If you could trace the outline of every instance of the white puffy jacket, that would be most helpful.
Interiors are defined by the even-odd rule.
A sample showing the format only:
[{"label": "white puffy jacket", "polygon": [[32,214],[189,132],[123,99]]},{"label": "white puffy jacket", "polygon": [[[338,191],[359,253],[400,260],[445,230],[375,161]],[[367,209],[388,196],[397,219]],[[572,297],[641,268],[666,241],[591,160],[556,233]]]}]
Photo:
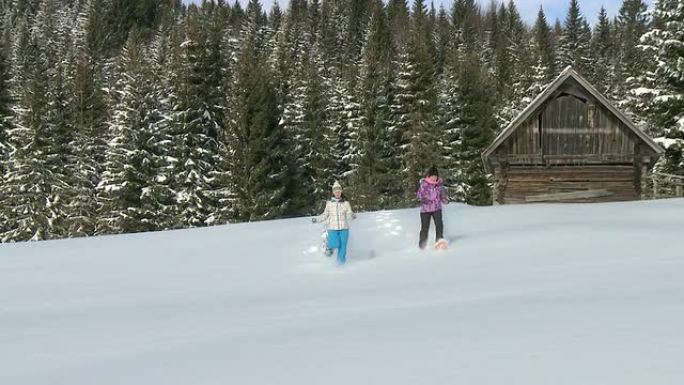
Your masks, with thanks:
[{"label": "white puffy jacket", "polygon": [[352,210],[350,203],[346,200],[340,201],[334,198],[327,201],[325,209],[319,220],[325,224],[327,230],[341,230],[349,228],[349,222],[357,217]]}]

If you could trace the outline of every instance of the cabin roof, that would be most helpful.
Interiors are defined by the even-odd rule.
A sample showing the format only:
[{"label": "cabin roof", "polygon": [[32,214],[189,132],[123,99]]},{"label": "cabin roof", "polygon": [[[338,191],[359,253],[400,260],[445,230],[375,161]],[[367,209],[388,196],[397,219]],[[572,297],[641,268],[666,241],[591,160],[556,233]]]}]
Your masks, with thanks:
[{"label": "cabin roof", "polygon": [[629,118],[612,105],[608,100],[585,79],[581,76],[569,65],[560,73],[558,77],[547,86],[494,140],[485,150],[482,156],[485,161],[485,165],[489,165],[487,160],[500,145],[517,129],[520,124],[528,119],[534,112],[539,107],[568,79],[572,78],[576,81],[602,105],[611,112],[632,131],[657,154],[662,154],[665,150],[653,141],[650,137],[632,123]]}]

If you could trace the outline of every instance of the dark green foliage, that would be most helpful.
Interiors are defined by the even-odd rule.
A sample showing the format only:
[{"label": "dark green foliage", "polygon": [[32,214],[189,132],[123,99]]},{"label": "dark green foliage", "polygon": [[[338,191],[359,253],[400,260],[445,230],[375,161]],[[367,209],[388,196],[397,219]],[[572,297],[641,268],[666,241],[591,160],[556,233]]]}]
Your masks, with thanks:
[{"label": "dark green foliage", "polygon": [[631,90],[633,110],[645,113],[650,133],[666,148],[666,153],[657,168],[666,172],[684,175],[684,68],[681,61],[684,56],[684,9],[681,3],[675,0],[665,0],[657,2],[653,13],[653,28],[640,37],[642,53],[651,58],[646,71],[637,77],[634,83],[637,87]]},{"label": "dark green foliage", "polygon": [[566,17],[563,32],[560,40],[559,53],[558,60],[559,58],[560,69],[570,65],[574,67],[576,71],[586,78],[591,78],[593,69],[590,57],[590,51],[591,31],[586,19],[582,14],[577,0],[570,0],[570,8]]},{"label": "dark green foliage", "polygon": [[369,30],[364,48],[361,75],[361,129],[359,136],[358,170],[354,180],[353,191],[359,209],[364,210],[393,207],[396,203],[397,186],[392,180],[394,151],[392,147],[389,127],[390,113],[388,95],[392,77],[391,46],[391,38],[388,20],[382,2],[378,0],[373,2],[373,11],[369,24]]},{"label": "dark green foliage", "polygon": [[632,114],[632,118],[669,148],[660,170],[682,173],[682,93],[681,56],[682,16],[676,0],[658,1],[653,22],[646,16],[644,0],[625,0],[614,22],[602,11],[592,32],[576,0],[571,0],[567,16],[550,27],[541,7],[534,25],[524,25],[514,2],[491,1],[484,11],[477,0],[454,0],[448,11],[424,0],[292,0],[283,11],[278,5],[265,12],[259,0],[250,0],[244,9],[239,1],[123,0],[20,0],[0,2],[0,222],[0,232],[6,241],[159,230],[315,214],[337,179],[357,210],[371,210],[414,206],[417,181],[433,163],[439,167],[451,198],[477,205],[490,203],[490,176],[485,174],[480,155],[498,131],[521,111],[566,65],[571,65]]},{"label": "dark green foliage", "polygon": [[556,62],[553,34],[547,22],[543,9],[540,7],[537,19],[533,31],[535,44],[536,44],[535,50],[536,58],[538,58],[538,64],[543,70],[543,79],[545,83],[550,82],[557,73],[555,64]]},{"label": "dark green foliage", "polygon": [[457,181],[467,203],[478,205],[491,204],[491,193],[488,180],[483,167],[480,157],[485,148],[493,139],[497,126],[492,109],[493,103],[491,89],[492,85],[487,75],[483,70],[475,54],[466,54],[459,63],[458,80],[457,103],[461,108],[456,118],[460,133],[460,148],[456,155],[460,168]]},{"label": "dark green foliage", "polygon": [[610,60],[614,57],[612,44],[611,31],[612,27],[604,8],[601,8],[599,19],[592,38],[591,47],[591,52],[593,59],[594,65],[592,73],[592,83],[596,84],[597,89],[604,94],[608,94],[614,82],[613,76],[614,72],[614,63]]},{"label": "dark green foliage", "polygon": [[286,143],[282,132],[278,126],[276,88],[265,60],[260,18],[261,10],[253,0],[248,7],[248,23],[236,73],[236,80],[230,105],[232,118],[228,127],[228,142],[231,146],[229,152],[231,171],[231,188],[235,196],[234,206],[235,220],[248,221],[276,218],[287,212],[289,203],[286,189],[288,164]]}]

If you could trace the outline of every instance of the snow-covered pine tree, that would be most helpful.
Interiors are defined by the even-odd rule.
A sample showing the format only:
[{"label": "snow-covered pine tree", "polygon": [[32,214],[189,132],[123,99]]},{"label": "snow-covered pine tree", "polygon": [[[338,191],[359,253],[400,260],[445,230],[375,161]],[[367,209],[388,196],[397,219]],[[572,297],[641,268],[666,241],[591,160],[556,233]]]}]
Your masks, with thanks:
[{"label": "snow-covered pine tree", "polygon": [[651,135],[666,148],[666,155],[657,168],[670,173],[684,174],[684,67],[683,63],[684,51],[684,4],[677,0],[655,0],[653,14],[653,27],[640,38],[641,46],[649,62],[653,64],[652,68],[644,74],[640,76],[638,82],[642,86],[631,90],[632,96],[642,102],[634,107],[636,111],[644,111],[647,116]]},{"label": "snow-covered pine tree", "polygon": [[540,6],[533,33],[536,47],[536,51],[535,55],[538,60],[538,65],[543,71],[542,75],[543,83],[545,84],[551,81],[556,75],[556,55],[553,34],[547,22],[543,8]]},{"label": "snow-covered pine tree", "polygon": [[509,56],[510,60],[508,64],[509,70],[511,74],[511,78],[508,82],[513,92],[521,87],[515,85],[518,77],[526,71],[530,67],[524,61],[529,58],[528,45],[527,47],[528,40],[527,31],[521,17],[513,0],[509,0],[507,11],[507,17],[505,25],[504,34],[506,38],[506,48],[509,52]]},{"label": "snow-covered pine tree", "polygon": [[561,69],[571,65],[579,73],[586,78],[592,78],[592,65],[590,48],[591,38],[591,31],[588,23],[586,19],[582,14],[579,5],[578,0],[570,0],[570,7],[565,22],[559,46],[559,53],[558,57],[559,63],[557,68]]},{"label": "snow-covered pine tree", "polygon": [[329,80],[325,76],[325,63],[318,39],[313,42],[310,53],[306,58],[303,68],[308,79],[304,101],[303,117],[304,137],[306,141],[305,147],[306,151],[303,158],[306,165],[305,183],[312,189],[308,191],[311,195],[304,195],[305,201],[301,204],[309,212],[319,209],[318,204],[330,194],[330,187],[334,181],[335,169],[335,159],[333,158],[334,134],[327,124],[326,108],[328,108]]},{"label": "snow-covered pine tree", "polygon": [[17,100],[15,110],[17,114],[16,125],[10,132],[10,143],[14,149],[6,176],[5,183],[2,187],[7,205],[11,208],[8,213],[9,231],[3,235],[3,240],[39,240],[59,238],[67,236],[65,204],[71,200],[73,181],[70,165],[73,161],[72,130],[69,126],[63,63],[59,59],[59,53],[65,50],[65,32],[61,24],[60,11],[55,1],[49,0],[42,2],[29,31],[28,22],[20,24],[19,37],[16,42],[13,53],[16,73],[22,73],[15,81]]},{"label": "snow-covered pine tree", "polygon": [[559,53],[563,34],[563,27],[560,20],[557,17],[552,27],[551,33],[553,44],[555,48],[556,56],[556,64],[557,70],[559,73],[562,69],[557,67],[561,64],[559,59],[560,51]]},{"label": "snow-covered pine tree", "polygon": [[70,115],[74,129],[75,184],[71,187],[76,190],[74,198],[68,203],[69,236],[82,236],[91,235],[95,232],[97,207],[95,187],[98,183],[103,169],[106,140],[107,120],[109,112],[106,103],[106,97],[103,91],[106,87],[104,75],[104,62],[97,36],[102,27],[98,22],[98,5],[101,1],[96,0],[90,2],[82,0],[74,10],[73,48],[69,58],[69,99]]},{"label": "snow-covered pine tree", "polygon": [[365,43],[362,52],[363,59],[361,69],[360,93],[361,97],[361,128],[359,135],[358,169],[353,184],[355,202],[360,210],[368,210],[394,207],[400,190],[396,184],[392,184],[391,178],[396,172],[392,160],[393,152],[388,127],[390,112],[388,95],[392,76],[392,54],[390,30],[382,0],[375,0]]},{"label": "snow-covered pine tree", "polygon": [[218,148],[217,135],[221,130],[222,116],[220,88],[222,84],[221,74],[222,64],[216,61],[220,54],[213,54],[207,43],[208,36],[203,15],[197,7],[190,5],[184,25],[180,25],[183,42],[172,50],[172,105],[171,119],[174,155],[171,156],[177,160],[171,185],[176,194],[177,210],[176,224],[181,227],[204,226],[215,211],[215,203],[211,197],[212,188],[212,179],[215,175]]},{"label": "snow-covered pine tree", "polygon": [[240,3],[241,1],[235,0],[232,7],[231,7],[229,19],[229,24],[233,30],[242,31],[243,25],[246,21],[246,17],[245,12]]},{"label": "snow-covered pine tree", "polygon": [[127,41],[127,37],[131,29],[135,28],[140,33],[147,33],[147,31],[153,30],[157,22],[165,1],[175,1],[181,3],[176,0],[106,0],[104,8],[100,9],[105,23],[105,29],[102,36],[104,40],[103,45],[105,50],[111,54],[117,52]]},{"label": "snow-covered pine tree", "polygon": [[493,102],[493,94],[489,91],[493,86],[487,74],[483,69],[477,53],[465,51],[459,64],[458,79],[458,104],[460,108],[458,119],[458,130],[460,134],[460,145],[458,153],[458,164],[462,170],[456,174],[464,178],[453,187],[456,191],[463,190],[466,202],[470,204],[485,205],[491,203],[491,192],[480,156],[485,148],[492,140],[497,129],[497,124],[492,110]]},{"label": "snow-covered pine tree", "polygon": [[526,29],[515,5],[511,0],[502,18],[503,20],[502,37],[505,41],[501,44],[499,57],[500,59],[498,67],[500,71],[497,75],[497,88],[501,106],[497,115],[499,126],[504,127],[523,109],[523,101],[532,82],[531,77],[532,62],[531,57],[531,51]]},{"label": "snow-covered pine tree", "polygon": [[[146,52],[145,58],[148,63],[149,69],[147,73],[150,78],[150,90],[154,104],[156,118],[150,129],[152,134],[147,144],[152,160],[152,174],[142,192],[141,201],[143,210],[150,213],[149,217],[153,217],[155,226],[159,230],[171,229],[181,227],[176,221],[178,216],[177,193],[173,190],[175,171],[178,163],[177,154],[174,147],[174,135],[175,125],[172,117],[173,105],[175,98],[173,94],[173,82],[175,72],[173,66],[173,47],[178,47],[184,41],[179,29],[176,28],[177,21],[173,15],[173,9],[167,8],[164,12],[159,26]],[[214,188],[212,192],[216,194],[216,186],[212,184]]]},{"label": "snow-covered pine tree", "polygon": [[[309,17],[307,7],[307,2],[304,0],[294,0],[289,3],[288,11],[284,19],[284,25],[277,43],[276,56],[276,69],[277,81],[279,81],[279,89],[284,103],[288,102],[288,95],[292,81],[296,78],[294,73],[302,64],[302,57],[308,50],[312,42],[312,37],[307,22]],[[261,28],[263,34],[263,28]]]},{"label": "snow-covered pine tree", "polygon": [[455,0],[452,5],[451,13],[452,27],[454,30],[454,36],[460,34],[461,43],[466,51],[471,52],[477,52],[481,47],[479,39],[479,18],[480,10],[475,0]]},{"label": "snow-covered pine tree", "polygon": [[612,60],[614,56],[613,38],[611,35],[612,26],[604,7],[601,7],[598,18],[597,24],[592,35],[591,48],[593,67],[591,82],[602,94],[607,95],[612,94],[613,85],[615,81],[614,78],[614,61]]},{"label": "snow-covered pine tree", "polygon": [[220,167],[223,163],[218,147],[226,126],[225,115],[227,111],[226,98],[228,80],[232,77],[230,63],[234,53],[230,46],[226,46],[225,36],[229,35],[229,27],[227,18],[229,10],[227,5],[222,2],[215,3],[208,2],[201,5],[197,20],[198,24],[188,24],[187,38],[197,43],[195,56],[196,60],[191,62],[192,73],[191,80],[195,100],[201,103],[197,116],[201,116],[200,128],[194,129],[205,134],[207,139],[206,153],[201,156],[207,161],[208,168],[204,170],[207,187],[202,194],[205,198],[202,204],[208,213],[205,224],[225,223],[219,212],[225,208],[218,206],[228,204],[225,193],[229,191],[230,182],[222,176],[224,170]]},{"label": "snow-covered pine tree", "polygon": [[405,110],[405,122],[398,121],[402,126],[402,133],[403,167],[401,171],[404,203],[408,204],[415,201],[415,190],[419,179],[430,166],[438,163],[439,157],[437,147],[437,134],[434,122],[436,110],[436,101],[435,68],[434,63],[435,49],[433,44],[431,27],[428,22],[427,8],[422,0],[416,0],[413,5],[411,15],[411,27],[408,40],[405,70],[399,74],[398,81],[405,82],[403,94],[396,94],[396,100],[400,101],[402,96]]},{"label": "snow-covered pine tree", "polygon": [[2,227],[3,232],[0,241],[12,241],[14,236],[13,230],[17,229],[18,219],[15,213],[15,206],[19,201],[13,194],[19,191],[17,187],[8,182],[15,162],[15,150],[12,146],[18,143],[12,135],[16,136],[16,128],[22,113],[21,104],[23,96],[24,85],[28,83],[30,76],[26,71],[29,67],[32,51],[27,50],[31,45],[31,39],[28,16],[20,13],[18,7],[14,12],[16,16],[11,14],[4,19],[4,27],[7,35],[4,40],[8,46],[6,50],[8,65],[7,69],[8,75],[6,92],[11,103],[11,125],[6,133],[10,157],[4,165],[3,176],[3,182],[0,186],[0,195],[2,207],[2,212],[4,223]]},{"label": "snow-covered pine tree", "polygon": [[[71,76],[68,59],[73,56],[73,42],[72,33],[76,16],[73,5],[54,0],[46,0],[41,3],[35,21],[39,34],[47,67],[48,82],[47,95],[48,104],[45,119],[50,135],[54,138],[49,150],[51,154],[48,159],[54,159],[55,168],[52,172],[58,175],[65,185],[61,188],[56,186],[52,189],[55,201],[60,203],[53,206],[55,217],[51,222],[51,238],[62,238],[70,236],[70,230],[80,228],[81,217],[71,215],[70,205],[91,191],[89,186],[84,186],[83,179],[77,165],[78,137],[74,129],[71,106],[73,102],[70,90]],[[83,232],[73,235],[87,235]]]},{"label": "snow-covered pine tree", "polygon": [[[498,13],[500,4],[494,0],[491,0],[485,12],[483,22],[483,33],[482,40],[483,50],[482,54],[483,62],[489,72],[493,74],[498,73],[497,63],[497,55],[500,51],[499,47],[503,41],[502,36],[502,27],[500,22]],[[503,10],[505,13],[505,6]]]},{"label": "snow-covered pine tree", "polygon": [[275,218],[286,212],[289,203],[285,188],[287,175],[286,154],[287,149],[285,139],[278,127],[278,106],[276,85],[272,79],[272,71],[267,62],[261,7],[257,0],[251,0],[249,5],[243,40],[235,73],[235,82],[229,102],[229,114],[226,151],[230,151],[223,157],[230,162],[231,187],[235,194],[234,211],[236,220],[246,221]]},{"label": "snow-covered pine tree", "polygon": [[[12,148],[9,143],[9,132],[14,126],[14,115],[12,111],[14,104],[9,90],[10,84],[10,64],[9,57],[11,53],[10,46],[9,33],[3,33],[0,42],[0,186],[5,185],[5,175],[7,171],[7,165]],[[8,212],[11,207],[7,207],[3,189],[0,187],[0,235],[9,230],[8,221]],[[5,24],[3,26],[9,30],[9,25]],[[8,20],[9,18],[2,17],[2,21]]]},{"label": "snow-covered pine tree", "polygon": [[405,45],[397,48],[398,52],[394,58],[393,67],[393,73],[391,85],[389,102],[390,116],[388,122],[388,131],[390,147],[394,149],[393,159],[394,175],[390,183],[400,187],[399,190],[398,204],[405,204],[406,195],[415,182],[415,181],[409,186],[404,186],[405,176],[408,172],[408,148],[407,133],[410,129],[411,108],[414,103],[415,97],[411,82],[412,72],[412,67]]},{"label": "snow-covered pine tree", "polygon": [[289,215],[302,215],[311,213],[313,204],[316,200],[314,191],[322,186],[317,186],[314,182],[316,170],[314,170],[311,163],[314,152],[320,153],[321,148],[313,148],[312,134],[321,128],[321,118],[325,100],[323,96],[322,79],[318,73],[320,55],[313,50],[318,36],[311,36],[312,29],[308,21],[320,18],[315,8],[310,13],[305,2],[290,2],[290,7],[285,19],[285,24],[280,43],[277,67],[279,69],[282,94],[281,99],[282,106],[278,109],[282,111],[279,127],[282,131],[288,144],[287,168],[286,189],[290,204],[285,213]]},{"label": "snow-covered pine tree", "polygon": [[[278,2],[274,2],[268,17],[270,29],[274,31],[278,31],[281,29],[283,18],[284,17],[282,11]],[[319,0],[312,0],[312,3],[318,3]]]},{"label": "snow-covered pine tree", "polygon": [[447,13],[444,7],[440,6],[435,23],[434,36],[433,38],[435,42],[435,76],[438,80],[443,74],[446,60],[450,44],[451,36],[451,27]]},{"label": "snow-covered pine tree", "polygon": [[630,90],[642,87],[640,78],[648,71],[653,64],[647,54],[640,46],[640,39],[648,30],[650,26],[650,20],[647,6],[643,0],[624,0],[616,20],[613,36],[615,50],[614,55],[615,78],[614,87],[610,96],[617,101],[619,106],[630,116],[635,123],[642,126],[646,125],[645,117],[639,106],[640,100],[631,95]]},{"label": "snow-covered pine tree", "polygon": [[[346,26],[346,30],[343,34],[347,50],[344,55],[343,60],[344,66],[343,75],[351,90],[355,90],[359,76],[359,65],[362,59],[361,54],[362,48],[367,31],[370,16],[372,7],[372,2],[367,0],[344,0],[348,22]],[[349,95],[355,96],[355,91]],[[357,97],[353,102],[358,103]],[[358,108],[354,113],[358,114]]]},{"label": "snow-covered pine tree", "polygon": [[[406,0],[387,0],[387,11],[388,23],[390,30],[390,35],[392,36],[393,46],[395,49],[399,49],[407,44],[409,32],[410,19],[409,14],[409,7]],[[395,51],[395,56],[398,52],[400,51]]]},{"label": "snow-covered pine tree", "polygon": [[463,55],[461,42],[457,40],[450,44],[445,64],[445,69],[437,85],[437,107],[436,126],[438,133],[438,141],[440,156],[438,166],[441,170],[441,176],[447,189],[450,199],[465,201],[465,183],[464,168],[460,162],[461,140],[461,127],[460,123],[461,105],[461,91],[459,87],[459,70]]},{"label": "snow-covered pine tree", "polygon": [[356,136],[358,132],[360,118],[359,114],[360,106],[353,95],[349,85],[341,76],[332,72],[328,80],[326,88],[327,101],[325,112],[325,125],[329,131],[330,154],[333,165],[333,178],[346,184],[354,171],[353,159],[356,155]]},{"label": "snow-covered pine tree", "polygon": [[[356,138],[358,138],[360,108],[359,101],[354,88],[357,81],[357,69],[349,70],[352,66],[359,62],[349,63],[345,59],[355,50],[349,47],[355,42],[349,41],[350,31],[350,15],[352,10],[349,6],[351,2],[343,1],[336,2],[326,1],[322,3],[321,22],[321,29],[319,41],[322,54],[324,67],[321,72],[326,80],[325,89],[326,95],[325,120],[324,124],[331,135],[329,139],[331,144],[330,153],[333,164],[333,179],[338,179],[342,183],[348,185],[349,181],[356,168],[357,145]],[[329,185],[323,187],[329,194]]]},{"label": "snow-covered pine tree", "polygon": [[97,189],[101,207],[97,223],[97,232],[101,234],[126,233],[157,230],[155,207],[147,193],[150,184],[156,177],[154,150],[155,125],[160,121],[159,108],[153,90],[153,76],[149,73],[150,67],[145,57],[145,50],[135,29],[130,34],[121,56],[116,84],[114,90],[117,96],[117,105],[113,108],[109,131],[109,142],[106,154],[105,169]]},{"label": "snow-covered pine tree", "polygon": [[547,23],[543,9],[540,7],[538,15],[528,47],[528,54],[524,55],[525,59],[525,68],[529,68],[520,75],[519,85],[516,89],[518,103],[516,107],[517,114],[528,105],[555,77],[555,53],[550,29]]}]

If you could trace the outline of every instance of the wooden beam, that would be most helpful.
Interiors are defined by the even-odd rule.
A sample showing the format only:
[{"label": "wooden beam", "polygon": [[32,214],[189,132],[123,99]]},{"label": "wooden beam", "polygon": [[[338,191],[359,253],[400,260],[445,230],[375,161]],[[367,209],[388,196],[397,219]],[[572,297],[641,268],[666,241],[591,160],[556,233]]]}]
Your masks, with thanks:
[{"label": "wooden beam", "polygon": [[543,194],[525,197],[525,202],[534,202],[555,201],[564,200],[581,199],[585,199],[603,197],[615,195],[613,193],[603,189],[598,190],[587,190],[559,193]]}]

